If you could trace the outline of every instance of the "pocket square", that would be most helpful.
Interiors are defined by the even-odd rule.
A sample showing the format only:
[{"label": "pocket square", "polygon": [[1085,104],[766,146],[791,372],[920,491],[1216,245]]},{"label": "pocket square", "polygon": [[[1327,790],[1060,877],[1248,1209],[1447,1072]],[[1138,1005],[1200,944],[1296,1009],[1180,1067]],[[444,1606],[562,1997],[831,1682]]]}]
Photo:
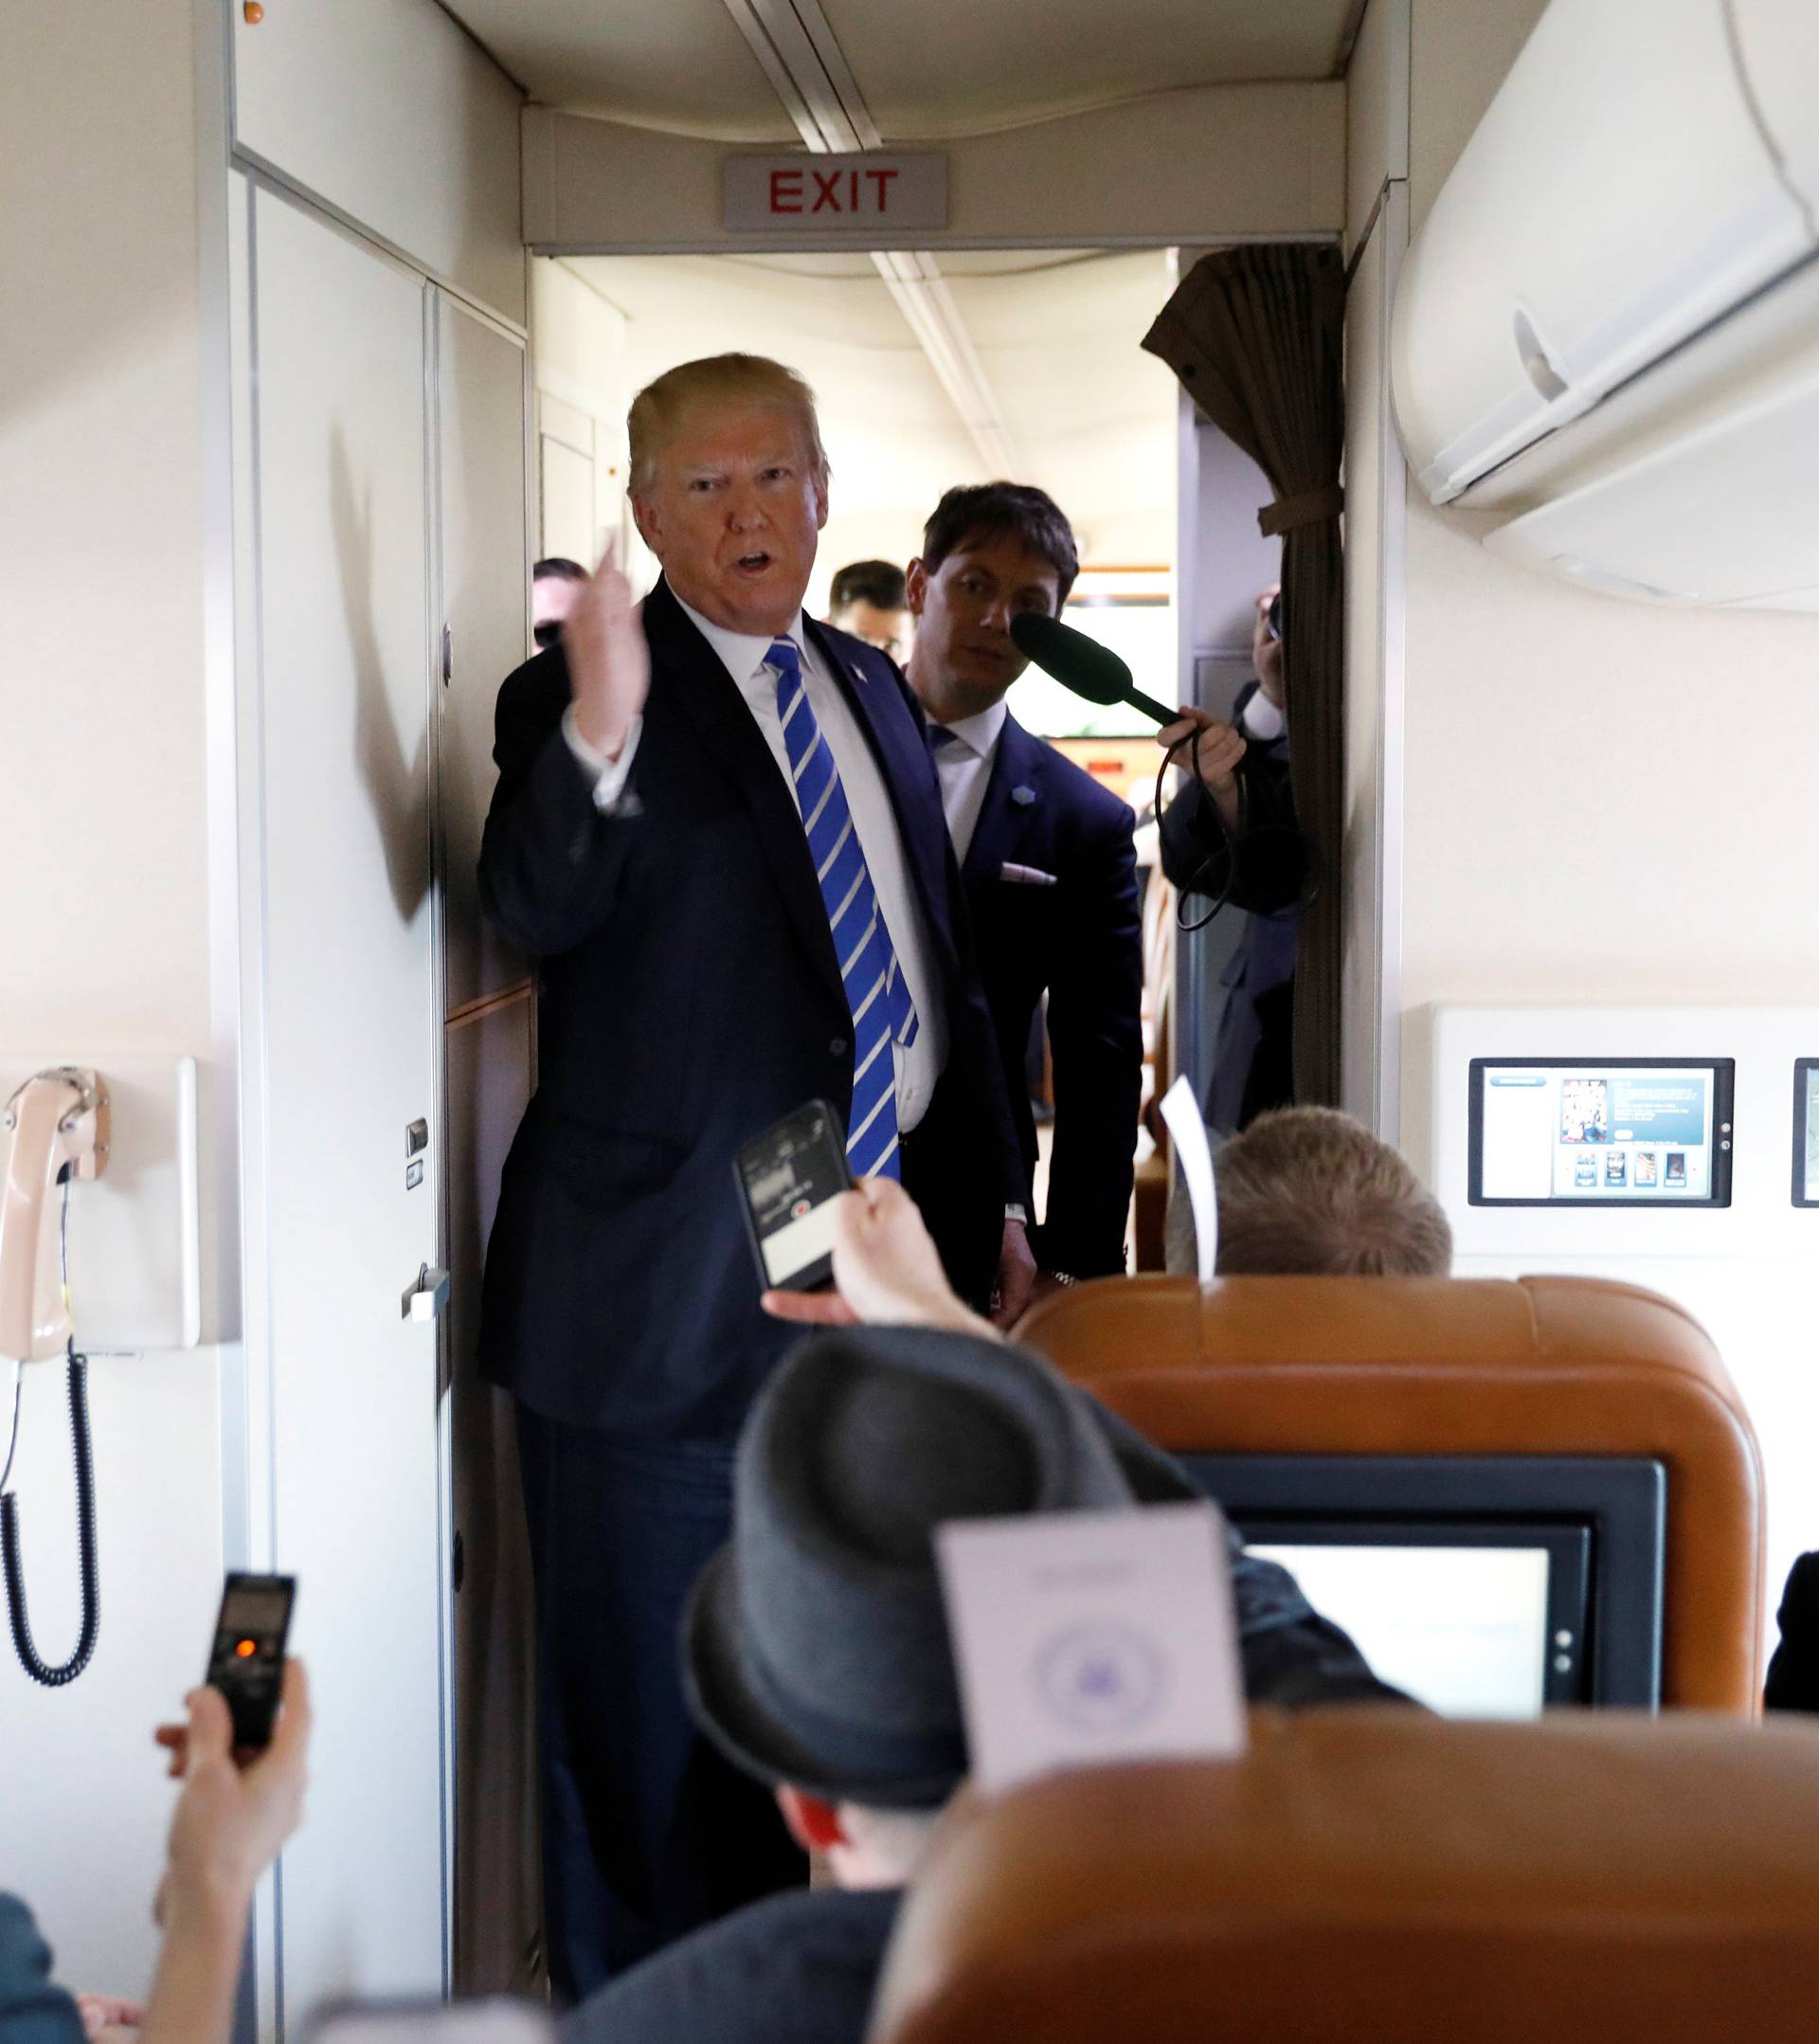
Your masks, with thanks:
[{"label": "pocket square", "polygon": [[1002,863],[1000,870],[1000,880],[1007,884],[1045,887],[1058,885],[1058,877],[1040,868],[1007,861]]}]

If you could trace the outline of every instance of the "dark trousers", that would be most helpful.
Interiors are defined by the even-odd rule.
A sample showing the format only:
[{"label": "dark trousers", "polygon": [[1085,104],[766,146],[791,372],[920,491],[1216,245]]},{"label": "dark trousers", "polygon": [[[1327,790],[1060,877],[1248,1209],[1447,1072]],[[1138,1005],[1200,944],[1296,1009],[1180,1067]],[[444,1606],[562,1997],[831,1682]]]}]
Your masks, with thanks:
[{"label": "dark trousers", "polygon": [[730,1534],[731,1447],[702,1442],[630,1442],[544,1418],[518,1404],[518,1439],[535,1586],[545,1923],[551,1983],[558,1999],[574,2002],[665,1944],[744,1903],[806,1879],[805,1860],[790,1840],[768,1791],[733,1769],[693,1729],[680,1685],[678,1640],[683,1607],[699,1568]]}]

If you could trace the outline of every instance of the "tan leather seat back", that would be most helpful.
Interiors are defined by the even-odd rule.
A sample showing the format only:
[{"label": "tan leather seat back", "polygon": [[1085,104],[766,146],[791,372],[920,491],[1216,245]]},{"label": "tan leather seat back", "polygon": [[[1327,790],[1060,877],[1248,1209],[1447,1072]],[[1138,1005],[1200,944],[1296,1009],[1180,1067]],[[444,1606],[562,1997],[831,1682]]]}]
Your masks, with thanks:
[{"label": "tan leather seat back", "polygon": [[1568,1711],[1527,1725],[1453,1723],[1405,1711],[1356,1709],[1253,1717],[1252,1752],[1241,1762],[1150,1765],[1054,1777],[953,1818],[900,1917],[870,2031],[871,2044],[1804,2044],[1819,2030],[1819,1727]]},{"label": "tan leather seat back", "polygon": [[1603,1456],[1657,1458],[1668,1472],[1661,1696],[1666,1705],[1753,1714],[1760,1694],[1763,1514],[1759,1449],[1738,1398],[1710,1341],[1693,1319],[1670,1301],[1637,1288],[1576,1277],[1507,1280],[1246,1277],[1220,1280],[1204,1292],[1190,1279],[1144,1277],[1082,1285],[1053,1297],[1025,1316],[1017,1336],[1161,1444],[1180,1453],[1370,1456]]}]

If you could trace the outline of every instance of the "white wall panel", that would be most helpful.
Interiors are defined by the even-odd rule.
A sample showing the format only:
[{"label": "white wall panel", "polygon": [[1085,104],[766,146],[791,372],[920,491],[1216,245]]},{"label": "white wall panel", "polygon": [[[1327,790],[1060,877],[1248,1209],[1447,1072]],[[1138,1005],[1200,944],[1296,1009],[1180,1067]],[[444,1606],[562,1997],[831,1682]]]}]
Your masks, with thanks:
[{"label": "white wall panel", "polygon": [[285,198],[261,190],[254,210],[262,667],[259,704],[264,822],[268,1255],[273,1552],[276,1565],[300,1579],[294,1643],[312,1667],[317,1719],[309,1822],[282,1857],[281,1973],[287,2025],[327,1994],[438,1993],[445,1981],[436,1327],[400,1316],[401,1294],[438,1252],[436,1137],[414,1189],[406,1179],[405,1124],[422,1115],[435,1128],[436,1029],[429,888],[428,745],[430,689],[424,385],[424,287],[420,280]]},{"label": "white wall panel", "polygon": [[1385,182],[1408,177],[1410,0],[1369,0],[1347,70],[1347,157],[1345,244],[1349,255],[1360,245]]},{"label": "white wall panel", "polygon": [[527,319],[524,267],[519,242],[517,88],[432,0],[277,0],[252,24],[233,7],[236,145],[420,264],[520,325]]},{"label": "white wall panel", "polygon": [[[0,1048],[94,1047],[206,1058],[211,1038],[203,493],[204,309],[198,285],[196,69],[191,0],[140,0],[105,23],[70,7],[8,6],[0,30],[0,126],[10,173],[0,222],[0,805],[11,849],[5,870],[6,956],[0,967]],[[102,1605],[96,1658],[71,1687],[34,1689],[0,1634],[0,1884],[32,1905],[66,1980],[134,1995],[145,1991],[158,1943],[150,1913],[173,1796],[148,1736],[199,1676],[221,1577],[218,1349],[96,1360],[91,1370]],[[15,1468],[34,1625],[44,1653],[62,1660],[75,1637],[77,1599],[73,1490],[63,1370],[52,1364],[28,1372]],[[205,1066],[202,1103],[208,1157],[220,1089],[231,1107],[233,1076]],[[212,1340],[224,1318],[208,1267],[204,1328]],[[72,1268],[80,1334],[82,1273]]]},{"label": "white wall panel", "polygon": [[525,450],[525,355],[519,343],[438,294],[439,489],[441,509],[442,615],[449,633],[450,666],[440,694],[438,803],[446,893],[444,1000],[450,1010],[526,978],[529,965],[482,916],[476,871],[481,833],[496,773],[492,759],[494,711],[500,681],[525,659],[528,650]]},{"label": "white wall panel", "polygon": [[1406,243],[1407,187],[1399,178],[1384,187],[1384,201],[1355,271],[1348,296],[1345,350],[1346,415],[1344,556],[1345,573],[1345,820],[1342,856],[1342,1105],[1394,1142],[1397,1133],[1400,1069],[1397,1035],[1401,941],[1402,733],[1405,470],[1391,414],[1388,374],[1389,318],[1397,266]]}]

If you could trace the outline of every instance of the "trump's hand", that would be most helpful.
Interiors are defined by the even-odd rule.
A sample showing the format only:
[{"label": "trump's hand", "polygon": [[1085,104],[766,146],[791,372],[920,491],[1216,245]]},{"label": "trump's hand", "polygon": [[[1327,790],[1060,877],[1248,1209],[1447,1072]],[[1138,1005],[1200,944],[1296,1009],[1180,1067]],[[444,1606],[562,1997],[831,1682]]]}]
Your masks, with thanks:
[{"label": "trump's hand", "polygon": [[1188,754],[1200,783],[1213,801],[1228,829],[1236,830],[1239,819],[1239,797],[1235,772],[1247,751],[1246,742],[1232,726],[1202,708],[1182,706],[1178,720],[1157,733],[1157,743],[1166,749],[1190,740]]},{"label": "trump's hand", "polygon": [[615,545],[609,541],[593,576],[581,585],[562,634],[570,677],[576,731],[581,739],[608,760],[616,759],[624,747],[635,719],[641,714],[649,690],[649,655],[629,582],[617,567]]},{"label": "trump's hand", "polygon": [[781,1319],[806,1325],[904,1325],[946,1328],[991,1336],[995,1330],[964,1305],[948,1284],[938,1253],[916,1206],[895,1181],[868,1177],[834,1202],[832,1252],[835,1290],[821,1293],[766,1292],[761,1302],[765,1311]]}]

